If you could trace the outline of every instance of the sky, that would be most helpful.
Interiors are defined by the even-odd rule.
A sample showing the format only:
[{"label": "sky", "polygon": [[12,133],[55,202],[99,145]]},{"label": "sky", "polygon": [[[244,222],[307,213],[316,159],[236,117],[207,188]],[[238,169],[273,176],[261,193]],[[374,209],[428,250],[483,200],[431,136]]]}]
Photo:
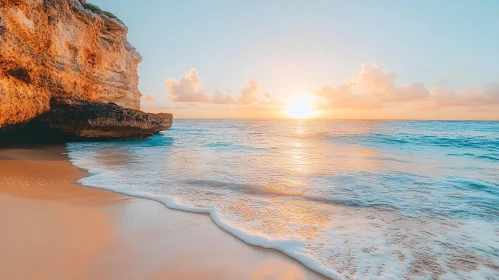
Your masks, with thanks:
[{"label": "sky", "polygon": [[139,67],[140,82],[139,89],[143,94],[142,109],[154,112],[172,112],[176,118],[285,118],[290,116],[286,112],[293,100],[306,100],[307,105],[313,109],[315,118],[366,119],[499,119],[499,1],[491,0],[440,0],[400,1],[396,0],[362,1],[327,0],[217,0],[147,1],[125,0],[93,0],[89,1],[117,15],[129,28],[128,39],[144,57]]}]

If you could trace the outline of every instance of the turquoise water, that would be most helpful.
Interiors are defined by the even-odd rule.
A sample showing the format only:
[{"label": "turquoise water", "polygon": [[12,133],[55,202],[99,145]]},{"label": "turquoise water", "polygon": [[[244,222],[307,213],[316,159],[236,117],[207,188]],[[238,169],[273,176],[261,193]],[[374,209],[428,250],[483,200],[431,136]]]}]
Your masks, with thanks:
[{"label": "turquoise water", "polygon": [[190,211],[209,213],[218,225],[248,243],[280,250],[326,276],[338,279],[499,279],[499,122],[391,121],[351,121],[299,120],[277,121],[215,120],[176,120],[172,129],[141,142],[72,143],[68,146],[73,165],[90,170],[91,176],[81,180],[80,184],[158,200],[170,207]]}]

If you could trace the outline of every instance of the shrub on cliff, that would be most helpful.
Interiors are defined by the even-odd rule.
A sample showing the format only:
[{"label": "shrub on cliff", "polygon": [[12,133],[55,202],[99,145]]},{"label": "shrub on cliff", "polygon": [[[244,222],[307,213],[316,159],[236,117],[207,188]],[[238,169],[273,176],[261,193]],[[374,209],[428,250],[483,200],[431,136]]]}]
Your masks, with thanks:
[{"label": "shrub on cliff", "polygon": [[103,14],[110,18],[116,19],[116,20],[120,21],[119,18],[112,13],[107,11],[104,11],[99,7],[95,5],[88,3],[84,3],[86,4],[82,4],[84,8],[89,10],[95,13],[99,14]]},{"label": "shrub on cliff", "polygon": [[103,15],[104,14],[110,18],[113,18],[119,20],[119,18],[112,13],[107,11],[103,11]]},{"label": "shrub on cliff", "polygon": [[88,3],[84,4],[83,3],[83,7],[89,10],[90,10],[95,13],[99,13],[97,14],[103,13],[103,10],[98,7],[98,6]]}]

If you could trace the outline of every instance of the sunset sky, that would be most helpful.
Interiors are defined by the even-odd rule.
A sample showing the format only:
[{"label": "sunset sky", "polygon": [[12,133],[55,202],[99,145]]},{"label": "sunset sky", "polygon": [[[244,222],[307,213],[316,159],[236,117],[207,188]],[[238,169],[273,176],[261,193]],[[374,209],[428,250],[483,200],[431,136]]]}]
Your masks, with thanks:
[{"label": "sunset sky", "polygon": [[150,0],[146,3],[134,0],[94,0],[90,2],[114,13],[129,26],[129,40],[145,58],[139,67],[140,83],[139,88],[143,95],[142,109],[155,112],[172,112],[176,118],[287,118],[291,107],[305,100],[314,112],[313,117],[323,118],[438,119],[499,119],[499,1],[403,1],[267,0],[245,1],[231,0],[195,1],[191,0],[177,1]]}]

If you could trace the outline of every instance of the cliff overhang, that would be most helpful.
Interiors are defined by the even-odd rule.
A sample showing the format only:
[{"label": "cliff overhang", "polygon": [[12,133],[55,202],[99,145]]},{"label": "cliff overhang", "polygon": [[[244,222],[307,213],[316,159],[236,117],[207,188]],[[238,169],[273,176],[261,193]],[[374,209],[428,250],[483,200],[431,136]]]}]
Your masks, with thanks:
[{"label": "cliff overhang", "polygon": [[5,144],[27,143],[32,144],[47,144],[86,141],[132,140],[144,139],[158,132],[169,129],[172,125],[172,115],[166,113],[152,114],[129,108],[124,108],[114,103],[100,103],[84,101],[72,101],[53,99],[50,102],[50,109],[24,124],[12,126],[0,134],[0,143]]},{"label": "cliff overhang", "polygon": [[[21,135],[20,131],[38,127],[47,127],[51,133],[61,132],[65,139],[93,139],[142,138],[170,127],[172,118],[170,114],[149,114],[139,111],[141,94],[138,89],[137,65],[143,59],[127,39],[128,27],[112,13],[105,11],[83,0],[0,0],[0,132],[0,140],[7,138],[6,133]],[[88,110],[87,114],[83,114],[83,109]],[[37,128],[31,131],[41,131]]]}]

